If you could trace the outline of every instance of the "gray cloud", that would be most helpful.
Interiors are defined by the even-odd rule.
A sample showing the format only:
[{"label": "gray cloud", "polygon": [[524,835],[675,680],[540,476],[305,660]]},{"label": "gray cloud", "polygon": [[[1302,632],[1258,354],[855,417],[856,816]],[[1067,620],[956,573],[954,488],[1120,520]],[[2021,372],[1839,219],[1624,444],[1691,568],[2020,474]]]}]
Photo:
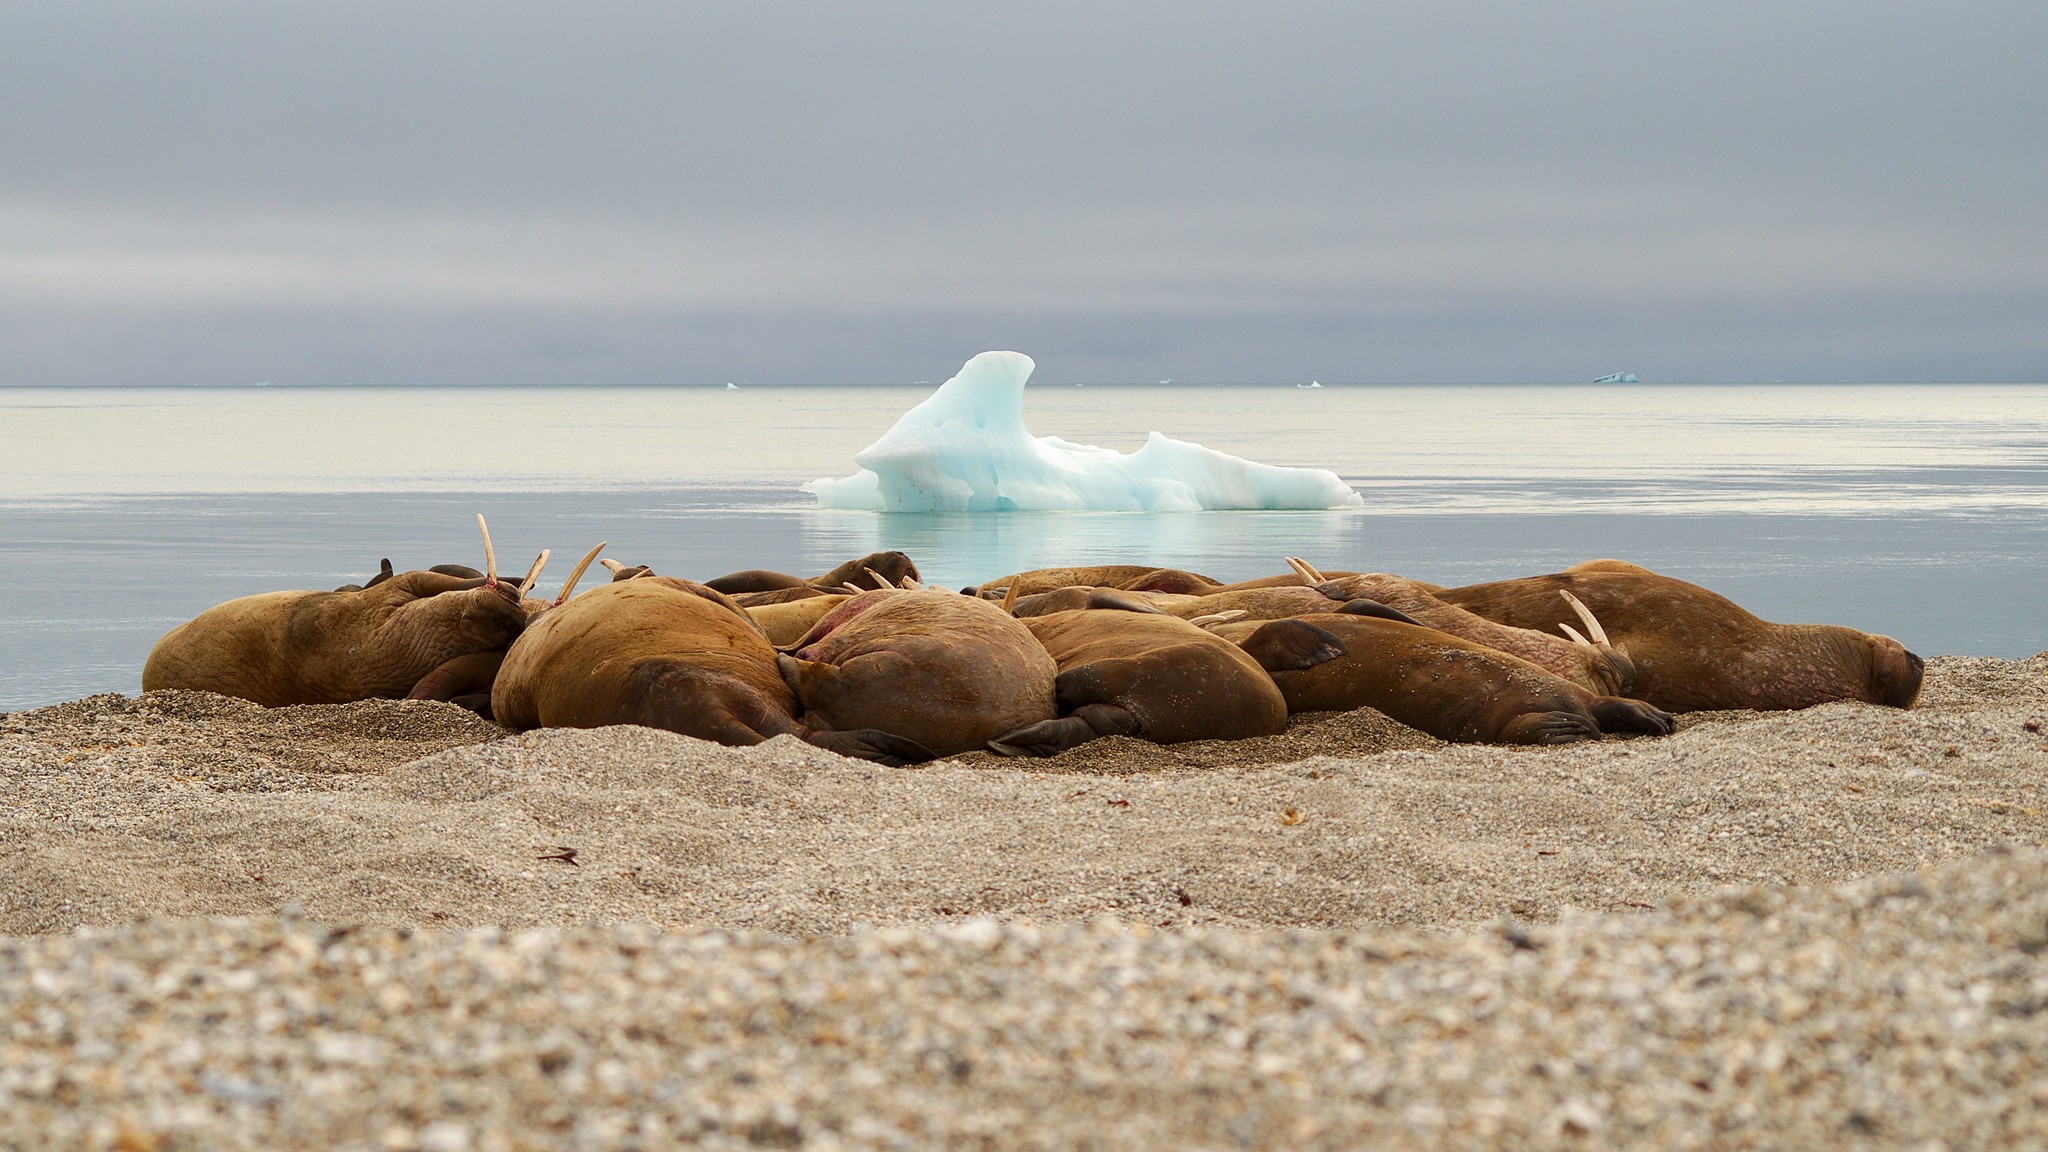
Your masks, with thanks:
[{"label": "gray cloud", "polygon": [[21,2],[0,16],[0,383],[386,379],[399,382],[929,379],[985,346],[1029,350],[1048,379],[1572,379],[1625,366],[1655,379],[2047,377],[2048,79],[2033,56],[2048,36],[2048,11],[2036,5],[1722,4],[1683,12],[1632,4],[829,6],[188,4],[112,9]]}]

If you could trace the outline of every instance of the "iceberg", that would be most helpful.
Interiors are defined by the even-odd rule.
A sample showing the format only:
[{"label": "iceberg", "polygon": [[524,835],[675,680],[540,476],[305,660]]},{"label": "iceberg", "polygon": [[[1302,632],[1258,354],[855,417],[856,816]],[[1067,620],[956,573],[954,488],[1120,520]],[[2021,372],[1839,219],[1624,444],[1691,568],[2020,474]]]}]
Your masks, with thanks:
[{"label": "iceberg", "polygon": [[1330,470],[1265,465],[1152,432],[1142,447],[1129,453],[1029,433],[1022,416],[1022,392],[1036,364],[1030,357],[1013,351],[990,351],[971,358],[959,373],[905,414],[880,438],[853,457],[860,470],[847,478],[814,480],[801,488],[817,496],[821,507],[904,512],[1090,510],[1177,512],[1232,509],[1293,510],[1360,506],[1364,500]]},{"label": "iceberg", "polygon": [[1593,382],[1597,384],[1614,383],[1635,383],[1639,382],[1637,377],[1634,373],[1618,372],[1596,378]]}]

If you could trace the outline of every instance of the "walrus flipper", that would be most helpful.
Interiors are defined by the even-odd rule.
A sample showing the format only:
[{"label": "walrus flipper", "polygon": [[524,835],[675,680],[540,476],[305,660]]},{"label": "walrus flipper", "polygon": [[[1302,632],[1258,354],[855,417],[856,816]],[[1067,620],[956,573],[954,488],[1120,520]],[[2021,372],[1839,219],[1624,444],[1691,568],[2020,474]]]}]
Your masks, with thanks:
[{"label": "walrus flipper", "polygon": [[866,760],[893,767],[924,763],[937,759],[937,754],[916,741],[877,729],[860,729],[847,731],[817,730],[806,733],[802,738],[815,746],[852,758]]},{"label": "walrus flipper", "polygon": [[1098,735],[1085,720],[1077,716],[1068,716],[1023,727],[989,741],[987,746],[990,751],[1003,756],[1049,757],[1096,739]]},{"label": "walrus flipper", "polygon": [[1049,757],[1101,737],[1115,735],[1140,736],[1140,722],[1129,710],[1112,704],[1099,703],[1082,706],[1072,715],[1023,727],[989,741],[987,747],[998,755]]},{"label": "walrus flipper", "polygon": [[1597,739],[1600,733],[1598,728],[1587,716],[1565,711],[1527,712],[1506,724],[1492,742],[1511,744],[1561,744]]},{"label": "walrus flipper", "polygon": [[452,659],[439,666],[416,682],[406,698],[410,700],[454,701],[458,698],[481,692],[488,698],[489,691],[506,654],[504,650],[470,654]]},{"label": "walrus flipper", "polygon": [[1641,701],[1619,697],[1594,697],[1589,710],[1602,731],[1608,733],[1625,732],[1659,736],[1668,735],[1675,730],[1675,719],[1671,714]]},{"label": "walrus flipper", "polygon": [[1342,639],[1326,629],[1299,620],[1285,619],[1267,623],[1240,642],[1239,646],[1269,673],[1304,670],[1346,655],[1348,651]]},{"label": "walrus flipper", "polygon": [[1346,614],[1393,620],[1413,625],[1427,627],[1419,621],[1398,609],[1367,598],[1356,598],[1345,603],[1335,611]]},{"label": "walrus flipper", "polygon": [[1101,588],[1091,588],[1087,597],[1087,609],[1110,610],[1165,615],[1160,608],[1116,590]]},{"label": "walrus flipper", "polygon": [[1147,668],[1141,658],[1120,657],[1097,660],[1070,668],[1056,675],[1054,683],[1057,708],[1063,714],[1073,714],[1091,705],[1112,704],[1131,691],[1144,675]]}]

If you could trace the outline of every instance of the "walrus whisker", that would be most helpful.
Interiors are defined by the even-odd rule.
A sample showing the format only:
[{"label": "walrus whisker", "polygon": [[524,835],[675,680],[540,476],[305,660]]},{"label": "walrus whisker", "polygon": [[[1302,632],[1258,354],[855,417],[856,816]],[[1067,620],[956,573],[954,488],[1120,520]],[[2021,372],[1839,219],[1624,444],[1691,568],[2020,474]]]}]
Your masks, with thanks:
[{"label": "walrus whisker", "polygon": [[1568,624],[1560,623],[1559,627],[1575,644],[1591,648],[1595,647],[1585,636]]},{"label": "walrus whisker", "polygon": [[543,549],[530,569],[518,587],[518,593],[523,599],[531,591],[539,576],[544,569],[551,555],[551,549]]},{"label": "walrus whisker", "polygon": [[1220,612],[1207,614],[1191,618],[1187,622],[1205,628],[1212,624],[1223,623],[1248,615],[1248,610],[1226,610]]},{"label": "walrus whisker", "polygon": [[554,602],[557,606],[564,603],[570,596],[574,588],[587,569],[609,542],[601,542],[584,556],[569,577]]},{"label": "walrus whisker", "polygon": [[1589,609],[1580,600],[1567,590],[1559,589],[1559,594],[1572,608],[1586,626],[1586,630],[1594,643],[1601,645],[1611,645],[1608,637],[1601,625]]},{"label": "walrus whisker", "polygon": [[496,588],[498,584],[494,549],[488,527],[483,514],[477,513],[477,521],[482,537],[486,561],[486,580],[485,587]]}]

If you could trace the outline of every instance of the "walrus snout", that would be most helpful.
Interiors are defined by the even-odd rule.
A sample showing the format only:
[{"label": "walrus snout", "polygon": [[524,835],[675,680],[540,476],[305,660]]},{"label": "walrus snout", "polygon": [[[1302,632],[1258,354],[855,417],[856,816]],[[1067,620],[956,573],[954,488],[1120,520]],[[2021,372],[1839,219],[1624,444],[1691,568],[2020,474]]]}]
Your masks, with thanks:
[{"label": "walrus snout", "polygon": [[1871,636],[1873,685],[1878,703],[1899,708],[1910,708],[1918,698],[1924,679],[1924,660],[1889,636]]},{"label": "walrus snout", "polygon": [[1602,681],[1610,685],[1604,695],[1617,696],[1626,696],[1633,687],[1637,676],[1637,669],[1632,659],[1622,648],[1606,643],[1595,645],[1599,658],[1592,670],[1594,675]]}]

